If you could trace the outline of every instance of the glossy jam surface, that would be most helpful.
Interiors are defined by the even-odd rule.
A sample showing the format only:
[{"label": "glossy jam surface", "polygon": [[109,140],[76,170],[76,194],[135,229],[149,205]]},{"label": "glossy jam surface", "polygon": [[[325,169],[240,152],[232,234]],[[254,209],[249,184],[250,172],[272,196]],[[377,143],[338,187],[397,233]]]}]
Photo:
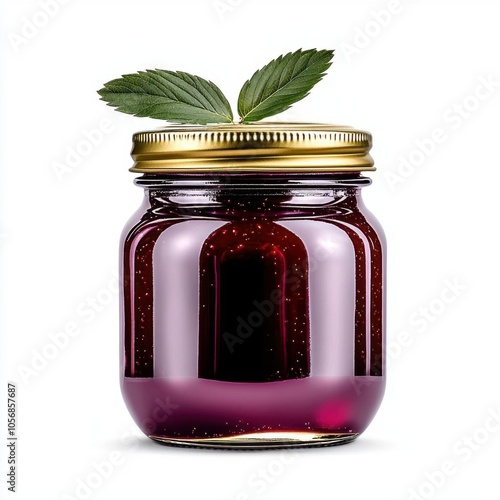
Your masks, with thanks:
[{"label": "glossy jam surface", "polygon": [[290,184],[286,178],[232,179],[216,180],[209,185],[190,179],[153,179],[147,187],[145,203],[126,228],[123,235],[121,346],[122,391],[128,408],[141,429],[151,438],[172,443],[242,447],[246,435],[251,442],[288,445],[343,442],[362,433],[376,412],[384,392],[384,241],[376,220],[364,209],[356,179],[346,186],[342,176],[331,175]]},{"label": "glossy jam surface", "polygon": [[310,350],[307,252],[303,243],[293,232],[274,222],[253,216],[239,221],[232,221],[213,232],[204,243],[200,257],[200,343],[199,374],[201,378],[239,382],[264,382],[304,377],[310,375]]}]

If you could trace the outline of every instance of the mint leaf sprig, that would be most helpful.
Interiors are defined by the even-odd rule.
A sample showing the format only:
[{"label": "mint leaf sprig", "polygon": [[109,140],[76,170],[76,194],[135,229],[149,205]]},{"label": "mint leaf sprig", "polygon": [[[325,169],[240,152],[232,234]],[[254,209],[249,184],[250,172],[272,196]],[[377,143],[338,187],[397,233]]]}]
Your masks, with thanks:
[{"label": "mint leaf sprig", "polygon": [[[155,69],[125,75],[107,83],[98,92],[102,99],[118,111],[142,117],[161,119],[173,123],[190,124],[233,123],[233,114],[229,102],[219,88],[212,82],[184,72]],[[279,56],[254,73],[252,77],[244,83],[238,98],[238,110],[240,122],[244,124],[261,120],[289,109],[291,105],[307,96],[312,88],[323,78],[332,63],[333,50],[300,49],[294,52]]]}]

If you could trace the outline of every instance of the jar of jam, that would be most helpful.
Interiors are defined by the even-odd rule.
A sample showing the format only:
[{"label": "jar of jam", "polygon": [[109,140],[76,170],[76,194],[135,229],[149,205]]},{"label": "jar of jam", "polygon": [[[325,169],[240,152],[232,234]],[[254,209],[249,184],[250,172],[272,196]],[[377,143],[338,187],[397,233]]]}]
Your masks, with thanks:
[{"label": "jar of jam", "polygon": [[339,444],[352,441],[365,430],[379,407],[385,388],[385,239],[379,224],[361,201],[361,188],[372,182],[361,172],[373,170],[370,133],[328,124],[258,123],[247,125],[178,126],[134,134],[131,171],[143,174],[134,181],[145,190],[143,203],[124,229],[121,246],[121,388],[127,407],[139,427],[149,438],[166,444],[230,448],[266,448]]}]

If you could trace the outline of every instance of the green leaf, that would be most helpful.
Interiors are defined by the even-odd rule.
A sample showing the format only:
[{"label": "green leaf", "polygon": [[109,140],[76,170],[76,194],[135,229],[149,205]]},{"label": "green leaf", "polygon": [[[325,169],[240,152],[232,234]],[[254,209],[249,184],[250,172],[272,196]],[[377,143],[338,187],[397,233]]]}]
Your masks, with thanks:
[{"label": "green leaf", "polygon": [[291,105],[307,96],[309,92],[323,77],[326,71],[331,65],[331,61],[334,55],[332,50],[320,50],[312,49],[303,51],[301,50],[283,55],[275,59],[259,70],[243,85],[238,98],[238,110],[242,123],[257,121],[289,109]]},{"label": "green leaf", "polygon": [[137,116],[161,119],[174,123],[206,124],[211,123],[229,123],[233,121],[233,116],[231,108],[226,98],[215,84],[197,76],[182,72],[175,72],[156,69],[136,72],[135,74],[128,74],[107,83],[98,92],[102,99],[119,111]]}]

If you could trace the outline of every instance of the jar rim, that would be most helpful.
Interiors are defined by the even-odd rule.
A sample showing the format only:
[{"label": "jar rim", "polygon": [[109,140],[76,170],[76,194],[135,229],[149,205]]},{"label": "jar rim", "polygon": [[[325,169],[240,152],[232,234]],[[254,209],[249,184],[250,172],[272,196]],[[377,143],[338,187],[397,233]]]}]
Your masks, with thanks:
[{"label": "jar rim", "polygon": [[276,122],[260,122],[251,124],[181,125],[170,126],[153,130],[138,132],[133,135],[133,145],[131,153],[134,163],[130,171],[144,173],[199,172],[356,172],[375,170],[373,159],[369,154],[372,144],[371,133],[351,127],[324,123]]}]

